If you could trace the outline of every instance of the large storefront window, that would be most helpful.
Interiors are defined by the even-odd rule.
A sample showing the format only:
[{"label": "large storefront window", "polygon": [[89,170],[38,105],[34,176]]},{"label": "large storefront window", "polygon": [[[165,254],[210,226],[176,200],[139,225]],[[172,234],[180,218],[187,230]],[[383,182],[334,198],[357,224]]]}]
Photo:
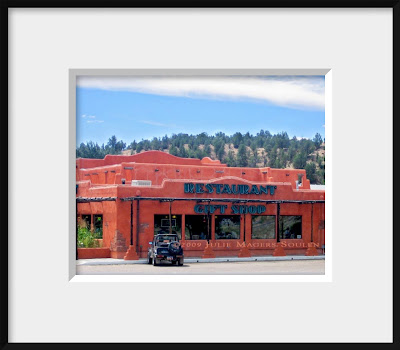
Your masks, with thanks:
[{"label": "large storefront window", "polygon": [[301,239],[302,237],[302,216],[280,216],[279,221],[279,235],[280,239]]},{"label": "large storefront window", "polygon": [[211,217],[207,217],[207,215],[185,215],[185,240],[202,240],[211,239]]},{"label": "large storefront window", "polygon": [[240,215],[234,215],[230,216],[228,215],[219,215],[215,217],[215,239],[240,239]]},{"label": "large storefront window", "polygon": [[[169,215],[154,215],[154,235],[159,234],[166,234],[170,233],[170,222]],[[180,240],[182,238],[181,221],[182,218],[181,215],[171,215],[171,224],[172,232],[173,234],[177,234]]]},{"label": "large storefront window", "polygon": [[268,215],[261,215],[257,216],[252,216],[252,236],[251,234],[252,239],[275,239],[275,230],[276,224],[275,226],[276,217],[274,216]]}]

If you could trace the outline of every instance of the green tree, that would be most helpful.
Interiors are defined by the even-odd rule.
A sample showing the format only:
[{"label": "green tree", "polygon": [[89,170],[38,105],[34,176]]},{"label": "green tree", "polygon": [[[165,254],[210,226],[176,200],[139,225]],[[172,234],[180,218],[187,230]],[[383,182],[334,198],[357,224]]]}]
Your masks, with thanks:
[{"label": "green tree", "polygon": [[150,146],[152,150],[162,150],[162,144],[161,142],[158,138],[154,137],[151,142]]},{"label": "green tree", "polygon": [[214,150],[216,154],[217,159],[221,160],[221,162],[225,154],[224,146],[225,148],[225,143],[221,138],[216,140],[214,144]]},{"label": "green tree", "polygon": [[253,153],[253,154],[257,154],[257,148],[258,144],[257,144],[256,140],[255,140],[251,142],[250,147]]},{"label": "green tree", "polygon": [[178,156],[178,149],[174,146],[172,144],[169,150],[169,154],[176,156]]},{"label": "green tree", "polygon": [[318,149],[322,143],[322,138],[320,134],[318,133],[316,133],[315,137],[314,135],[313,141],[315,145],[316,148]]},{"label": "green tree", "polygon": [[233,143],[234,147],[235,148],[237,149],[243,141],[243,137],[241,133],[240,132],[236,132],[231,138],[231,142]]},{"label": "green tree", "polygon": [[316,167],[315,163],[311,162],[312,163],[308,163],[305,165],[305,169],[306,171],[307,177],[310,181],[310,183],[314,184],[318,183]]},{"label": "green tree", "polygon": [[280,166],[281,164],[280,168],[286,168],[287,163],[288,159],[288,157],[287,153],[282,151],[279,156],[280,160]]},{"label": "green tree", "polygon": [[117,139],[115,135],[114,134],[111,138],[110,137],[106,146],[106,150],[108,154],[120,154],[122,150],[124,150],[126,147],[126,143],[121,140],[122,141],[117,141]]},{"label": "green tree", "polygon": [[183,146],[179,148],[178,155],[179,157],[186,158],[188,157],[188,154],[184,146],[182,145]]},{"label": "green tree", "polygon": [[277,167],[277,163],[276,165],[277,159],[277,146],[275,145],[268,154],[269,161],[268,162],[268,166],[273,168]]},{"label": "green tree", "polygon": [[304,169],[306,165],[307,157],[304,151],[300,151],[302,152],[296,154],[293,159],[293,164],[294,168],[299,169]]},{"label": "green tree", "polygon": [[135,140],[131,143],[130,147],[132,151],[135,151],[137,146],[137,142]]},{"label": "green tree", "polygon": [[141,142],[139,142],[136,147],[136,153],[140,153],[143,149],[143,143]]},{"label": "green tree", "polygon": [[167,135],[165,135],[162,139],[161,144],[162,142],[162,149],[168,149],[170,142],[170,141]]},{"label": "green tree", "polygon": [[210,157],[211,153],[211,149],[210,144],[208,144],[204,146],[204,152],[206,157]]},{"label": "green tree", "polygon": [[104,144],[100,147],[98,144],[91,141],[90,141],[85,144],[81,142],[80,146],[76,149],[76,157],[79,158],[90,158],[103,159],[104,157],[107,153],[105,149]]},{"label": "green tree", "polygon": [[325,185],[325,169],[318,169],[317,172],[317,177],[318,181],[317,184],[321,184]]},{"label": "green tree", "polygon": [[263,166],[266,167],[267,165],[267,158],[266,154],[264,150],[262,150],[261,159],[263,163]]},{"label": "green tree", "polygon": [[248,162],[248,166],[251,167],[257,167],[257,164],[258,160],[257,156],[251,155],[249,158]]},{"label": "green tree", "polygon": [[226,160],[226,164],[230,167],[232,167],[236,166],[235,154],[234,153],[232,150],[229,150],[228,153]]},{"label": "green tree", "polygon": [[246,150],[246,148],[244,144],[240,144],[238,148],[237,159],[237,166],[242,167],[246,167],[248,164],[248,160]]}]

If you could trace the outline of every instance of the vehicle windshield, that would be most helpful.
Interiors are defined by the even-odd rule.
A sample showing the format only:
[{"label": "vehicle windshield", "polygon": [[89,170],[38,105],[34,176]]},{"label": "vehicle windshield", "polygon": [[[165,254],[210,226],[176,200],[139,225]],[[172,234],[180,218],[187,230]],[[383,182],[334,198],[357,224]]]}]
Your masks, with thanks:
[{"label": "vehicle windshield", "polygon": [[156,239],[157,242],[160,243],[169,243],[174,241],[178,241],[178,239],[177,235],[158,235]]}]

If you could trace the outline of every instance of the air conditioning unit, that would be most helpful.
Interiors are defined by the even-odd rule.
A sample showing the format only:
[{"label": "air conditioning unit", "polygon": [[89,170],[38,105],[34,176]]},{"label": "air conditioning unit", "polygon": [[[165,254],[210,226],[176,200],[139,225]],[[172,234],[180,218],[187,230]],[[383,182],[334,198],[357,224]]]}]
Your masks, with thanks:
[{"label": "air conditioning unit", "polygon": [[141,187],[147,186],[151,186],[152,184],[153,183],[149,180],[132,180],[131,183],[132,186],[143,186]]}]

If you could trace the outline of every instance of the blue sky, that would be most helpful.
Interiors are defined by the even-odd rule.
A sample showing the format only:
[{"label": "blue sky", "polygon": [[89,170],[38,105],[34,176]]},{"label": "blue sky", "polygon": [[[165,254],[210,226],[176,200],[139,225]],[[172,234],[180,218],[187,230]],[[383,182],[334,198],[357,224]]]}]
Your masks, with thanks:
[{"label": "blue sky", "polygon": [[180,133],[197,134],[205,132],[211,135],[221,131],[230,136],[236,132],[255,134],[262,129],[275,133],[286,131],[290,136],[313,138],[318,131],[325,138],[324,85],[324,77],[307,76],[243,77],[144,77],[82,76],[77,78],[76,107],[77,146],[82,142],[92,141],[104,145],[112,135],[129,144],[134,140],[150,139]]}]

